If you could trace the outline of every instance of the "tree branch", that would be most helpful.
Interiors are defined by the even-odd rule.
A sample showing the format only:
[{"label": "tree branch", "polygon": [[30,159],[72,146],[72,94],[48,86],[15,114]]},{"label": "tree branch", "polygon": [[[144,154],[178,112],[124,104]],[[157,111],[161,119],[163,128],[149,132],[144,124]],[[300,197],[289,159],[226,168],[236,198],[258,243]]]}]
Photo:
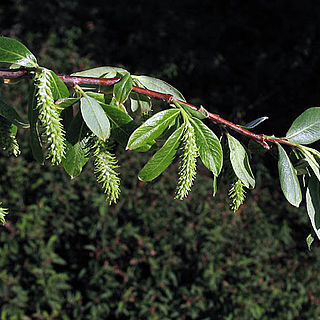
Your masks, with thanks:
[{"label": "tree branch", "polygon": [[[132,91],[138,93],[146,95],[157,99],[161,99],[170,103],[176,101],[177,103],[185,105],[191,109],[203,113],[205,117],[219,124],[221,124],[249,138],[254,140],[260,144],[266,149],[270,149],[268,143],[279,143],[293,147],[297,144],[292,143],[285,138],[281,138],[269,137],[263,134],[256,134],[233,123],[220,117],[219,115],[211,113],[204,108],[196,106],[181,100],[177,99],[170,94],[166,94],[159,92],[135,86],[133,86]],[[64,82],[73,86],[81,84],[92,84],[104,86],[109,86],[113,85],[121,80],[121,77],[109,78],[101,78],[87,77],[63,75],[58,74],[57,76]],[[4,79],[16,79],[31,76],[37,70],[31,70],[23,68],[18,69],[0,69],[0,78]]]}]

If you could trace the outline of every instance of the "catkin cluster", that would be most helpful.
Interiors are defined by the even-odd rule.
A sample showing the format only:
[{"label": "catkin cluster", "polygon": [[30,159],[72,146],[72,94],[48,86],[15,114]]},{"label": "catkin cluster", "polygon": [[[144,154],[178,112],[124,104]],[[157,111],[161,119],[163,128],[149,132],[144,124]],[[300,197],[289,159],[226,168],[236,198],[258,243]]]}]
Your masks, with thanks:
[{"label": "catkin cluster", "polygon": [[65,150],[65,133],[56,107],[54,103],[54,99],[50,85],[50,70],[44,68],[41,73],[35,75],[35,84],[37,91],[37,107],[39,111],[39,118],[41,125],[44,130],[44,134],[46,138],[48,146],[48,158],[51,158],[52,164],[59,164],[62,160],[64,156]]},{"label": "catkin cluster", "polygon": [[11,123],[1,116],[0,117],[0,148],[4,151],[9,155],[13,155],[17,157],[20,153],[20,151],[19,146],[14,133],[12,131],[12,127]]},{"label": "catkin cluster", "polygon": [[185,124],[185,129],[183,139],[183,152],[181,158],[181,163],[179,169],[179,176],[177,189],[175,198],[182,200],[187,196],[193,184],[196,174],[196,163],[198,155],[198,149],[196,143],[195,134],[193,126],[187,121]]},{"label": "catkin cluster", "polygon": [[97,181],[101,184],[105,194],[106,194],[106,200],[109,204],[116,203],[120,193],[120,182],[119,173],[114,170],[114,169],[118,168],[116,156],[108,150],[108,145],[104,142],[96,137],[94,139],[93,152],[94,164],[94,168],[97,179]]}]

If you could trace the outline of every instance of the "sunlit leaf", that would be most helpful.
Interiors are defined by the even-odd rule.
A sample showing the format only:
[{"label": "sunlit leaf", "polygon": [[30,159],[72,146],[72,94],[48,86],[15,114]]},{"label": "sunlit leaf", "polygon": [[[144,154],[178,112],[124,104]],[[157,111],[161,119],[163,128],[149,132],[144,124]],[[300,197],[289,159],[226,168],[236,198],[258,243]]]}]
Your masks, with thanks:
[{"label": "sunlit leaf", "polygon": [[248,155],[245,149],[239,141],[235,138],[229,134],[227,134],[228,142],[230,153],[230,160],[234,171],[236,175],[247,188],[254,188],[255,184],[255,180],[250,166],[249,161]]},{"label": "sunlit leaf", "polygon": [[127,149],[132,149],[130,150],[136,149],[150,142],[160,136],[163,132],[176,118],[179,115],[180,111],[179,109],[168,109],[157,113],[150,118],[134,131],[130,137],[127,145]]},{"label": "sunlit leaf", "polygon": [[175,88],[169,84],[162,80],[155,78],[147,76],[133,76],[133,78],[139,81],[142,86],[150,90],[156,91],[161,93],[170,94],[174,96],[176,98],[185,101],[185,100],[182,94]]},{"label": "sunlit leaf", "polygon": [[34,68],[38,67],[36,58],[22,43],[14,39],[6,37],[0,37],[0,62],[3,62],[15,64],[26,67],[30,67]]},{"label": "sunlit leaf", "polygon": [[184,126],[182,126],[172,133],[172,134],[165,143],[160,150],[157,151],[154,155],[147,163],[139,173],[139,179],[143,181],[150,181],[154,179],[160,175],[173,161],[181,140],[183,133]]},{"label": "sunlit leaf", "polygon": [[88,77],[103,78],[111,78],[116,77],[117,73],[122,74],[128,73],[127,72],[125,69],[116,67],[102,66],[104,67],[99,67],[86,70],[74,73],[71,75],[78,76]]},{"label": "sunlit leaf", "polygon": [[246,129],[251,129],[256,127],[263,122],[268,119],[269,119],[268,117],[264,116],[265,117],[261,117],[254,120],[250,122],[243,126],[240,126]]},{"label": "sunlit leaf", "polygon": [[81,97],[77,97],[79,98],[64,98],[58,99],[55,103],[56,106],[61,109],[65,109],[71,106],[80,101]]},{"label": "sunlit leaf", "polygon": [[50,69],[49,74],[50,87],[53,97],[53,98],[55,101],[59,99],[66,98],[68,98],[70,95],[69,91],[67,87],[63,81],[52,71]]},{"label": "sunlit leaf", "polygon": [[151,111],[151,98],[145,95],[132,92],[130,95],[130,101],[132,113],[137,111],[141,113],[145,113]]},{"label": "sunlit leaf", "polygon": [[316,177],[312,175],[309,180],[309,181],[306,193],[306,205],[308,214],[313,228],[315,232],[319,239],[320,239],[320,184]]},{"label": "sunlit leaf", "polygon": [[196,118],[191,118],[190,121],[195,131],[196,141],[200,157],[204,165],[211,171],[212,171],[215,176],[218,176],[220,172],[222,167],[223,157],[222,148],[219,140],[215,134],[200,120]]},{"label": "sunlit leaf", "polygon": [[88,127],[92,132],[102,140],[106,140],[110,135],[110,122],[103,109],[97,101],[89,96],[81,97],[80,104],[82,116]]},{"label": "sunlit leaf", "polygon": [[74,139],[75,143],[73,144],[66,140],[66,147],[65,156],[62,161],[65,170],[72,178],[77,176],[81,173],[83,166],[87,163],[88,159],[88,152],[89,152],[87,144],[87,139],[84,134],[86,130],[83,120],[82,123],[77,133],[77,138]]},{"label": "sunlit leaf", "polygon": [[309,144],[314,142],[320,139],[320,107],[314,107],[308,109],[301,114],[293,123],[288,131],[286,135],[287,139],[291,142],[299,144]]},{"label": "sunlit leaf", "polygon": [[304,149],[300,149],[309,165],[320,182],[320,168],[319,164],[311,152],[303,148]]},{"label": "sunlit leaf", "polygon": [[118,103],[122,103],[126,100],[130,93],[133,85],[131,75],[128,73],[126,73],[121,79],[120,81],[115,84],[113,88],[113,95],[115,99]]},{"label": "sunlit leaf", "polygon": [[281,188],[287,200],[294,206],[298,207],[302,199],[302,196],[299,182],[296,171],[293,166],[287,154],[280,144],[278,144],[279,157],[278,164],[279,176],[280,180]]}]

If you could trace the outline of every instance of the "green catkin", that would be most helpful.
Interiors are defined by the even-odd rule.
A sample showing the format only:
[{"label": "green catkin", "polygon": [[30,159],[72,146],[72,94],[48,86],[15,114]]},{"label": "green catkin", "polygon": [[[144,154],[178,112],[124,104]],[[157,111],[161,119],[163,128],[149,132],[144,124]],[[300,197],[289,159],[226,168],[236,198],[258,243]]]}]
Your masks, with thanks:
[{"label": "green catkin", "polygon": [[236,212],[243,203],[245,199],[246,195],[245,194],[244,186],[240,179],[236,178],[235,179],[232,184],[228,194],[229,196],[230,202],[230,206],[233,211]]},{"label": "green catkin", "polygon": [[111,153],[108,149],[108,145],[100,139],[96,138],[95,139],[93,148],[94,168],[98,183],[100,183],[106,195],[106,200],[109,204],[116,203],[119,197],[120,191],[120,182],[119,173],[114,170],[119,167],[117,164],[117,160],[114,154]]},{"label": "green catkin", "polygon": [[14,155],[16,158],[20,153],[20,151],[19,146],[14,133],[11,131],[12,127],[11,123],[4,118],[0,116],[0,148],[4,151],[10,156],[10,155]]},{"label": "green catkin", "polygon": [[7,208],[3,208],[1,205],[2,205],[2,202],[0,202],[0,221],[2,224],[5,224],[5,216],[8,212],[8,209]]},{"label": "green catkin", "polygon": [[57,109],[55,105],[53,95],[50,86],[50,70],[44,68],[41,73],[35,75],[35,84],[37,91],[37,107],[39,111],[39,118],[41,125],[44,129],[44,134],[47,140],[48,148],[48,158],[51,158],[52,164],[57,164],[61,163],[65,153],[65,134]]},{"label": "green catkin", "polygon": [[185,124],[185,129],[183,139],[183,152],[181,156],[181,163],[179,169],[179,176],[177,189],[175,198],[182,200],[187,196],[193,184],[196,174],[196,163],[198,155],[198,151],[195,136],[194,129],[188,120]]}]

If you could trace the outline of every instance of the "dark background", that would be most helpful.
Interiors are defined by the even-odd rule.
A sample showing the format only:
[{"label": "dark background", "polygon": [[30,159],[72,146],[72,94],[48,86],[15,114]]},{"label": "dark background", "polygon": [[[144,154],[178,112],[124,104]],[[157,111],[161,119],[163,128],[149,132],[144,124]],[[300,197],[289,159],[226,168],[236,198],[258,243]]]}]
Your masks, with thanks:
[{"label": "dark background", "polygon": [[1,20],[1,34],[15,37],[23,42],[37,55],[46,54],[47,64],[61,74],[73,71],[83,66],[79,63],[82,58],[88,58],[94,66],[107,65],[122,65],[133,73],[140,74],[156,75],[176,86],[190,100],[204,105],[213,112],[217,112],[226,118],[236,121],[250,121],[257,117],[267,115],[271,119],[260,128],[268,134],[284,135],[291,121],[304,110],[319,103],[319,61],[320,57],[319,28],[320,1],[236,1],[167,1],[107,1],[98,6],[87,2],[77,1],[9,1],[6,7],[3,1],[0,8]]},{"label": "dark background", "polygon": [[[2,319],[152,319],[202,320],[259,319],[316,319],[320,313],[319,271],[320,266],[319,243],[315,243],[311,252],[307,250],[305,239],[311,229],[304,207],[294,208],[285,201],[278,183],[276,160],[266,154],[263,161],[257,154],[252,163],[258,187],[248,193],[246,202],[236,216],[230,211],[227,197],[228,187],[222,180],[217,197],[212,199],[212,181],[202,166],[189,198],[182,202],[173,200],[177,174],[177,164],[172,166],[153,183],[143,184],[137,180],[137,174],[149,155],[118,152],[122,185],[121,198],[116,206],[106,207],[104,198],[95,181],[91,162],[80,177],[71,181],[61,168],[39,165],[32,160],[26,132],[19,132],[22,155],[16,159],[0,156],[0,200],[11,209],[6,226],[0,229],[0,310]],[[259,126],[255,132],[284,136],[292,121],[307,108],[316,106],[320,103],[319,84],[320,51],[319,32],[320,1],[314,1],[129,1],[104,1],[97,4],[93,1],[17,1],[0,1],[0,34],[18,39],[34,53],[41,65],[65,74],[103,65],[122,66],[134,74],[145,74],[161,78],[179,89],[190,102],[205,107],[229,120],[242,124],[261,116],[270,116],[269,120]],[[19,110],[26,110],[26,85],[22,83],[16,86],[1,86],[1,96]]]}]

